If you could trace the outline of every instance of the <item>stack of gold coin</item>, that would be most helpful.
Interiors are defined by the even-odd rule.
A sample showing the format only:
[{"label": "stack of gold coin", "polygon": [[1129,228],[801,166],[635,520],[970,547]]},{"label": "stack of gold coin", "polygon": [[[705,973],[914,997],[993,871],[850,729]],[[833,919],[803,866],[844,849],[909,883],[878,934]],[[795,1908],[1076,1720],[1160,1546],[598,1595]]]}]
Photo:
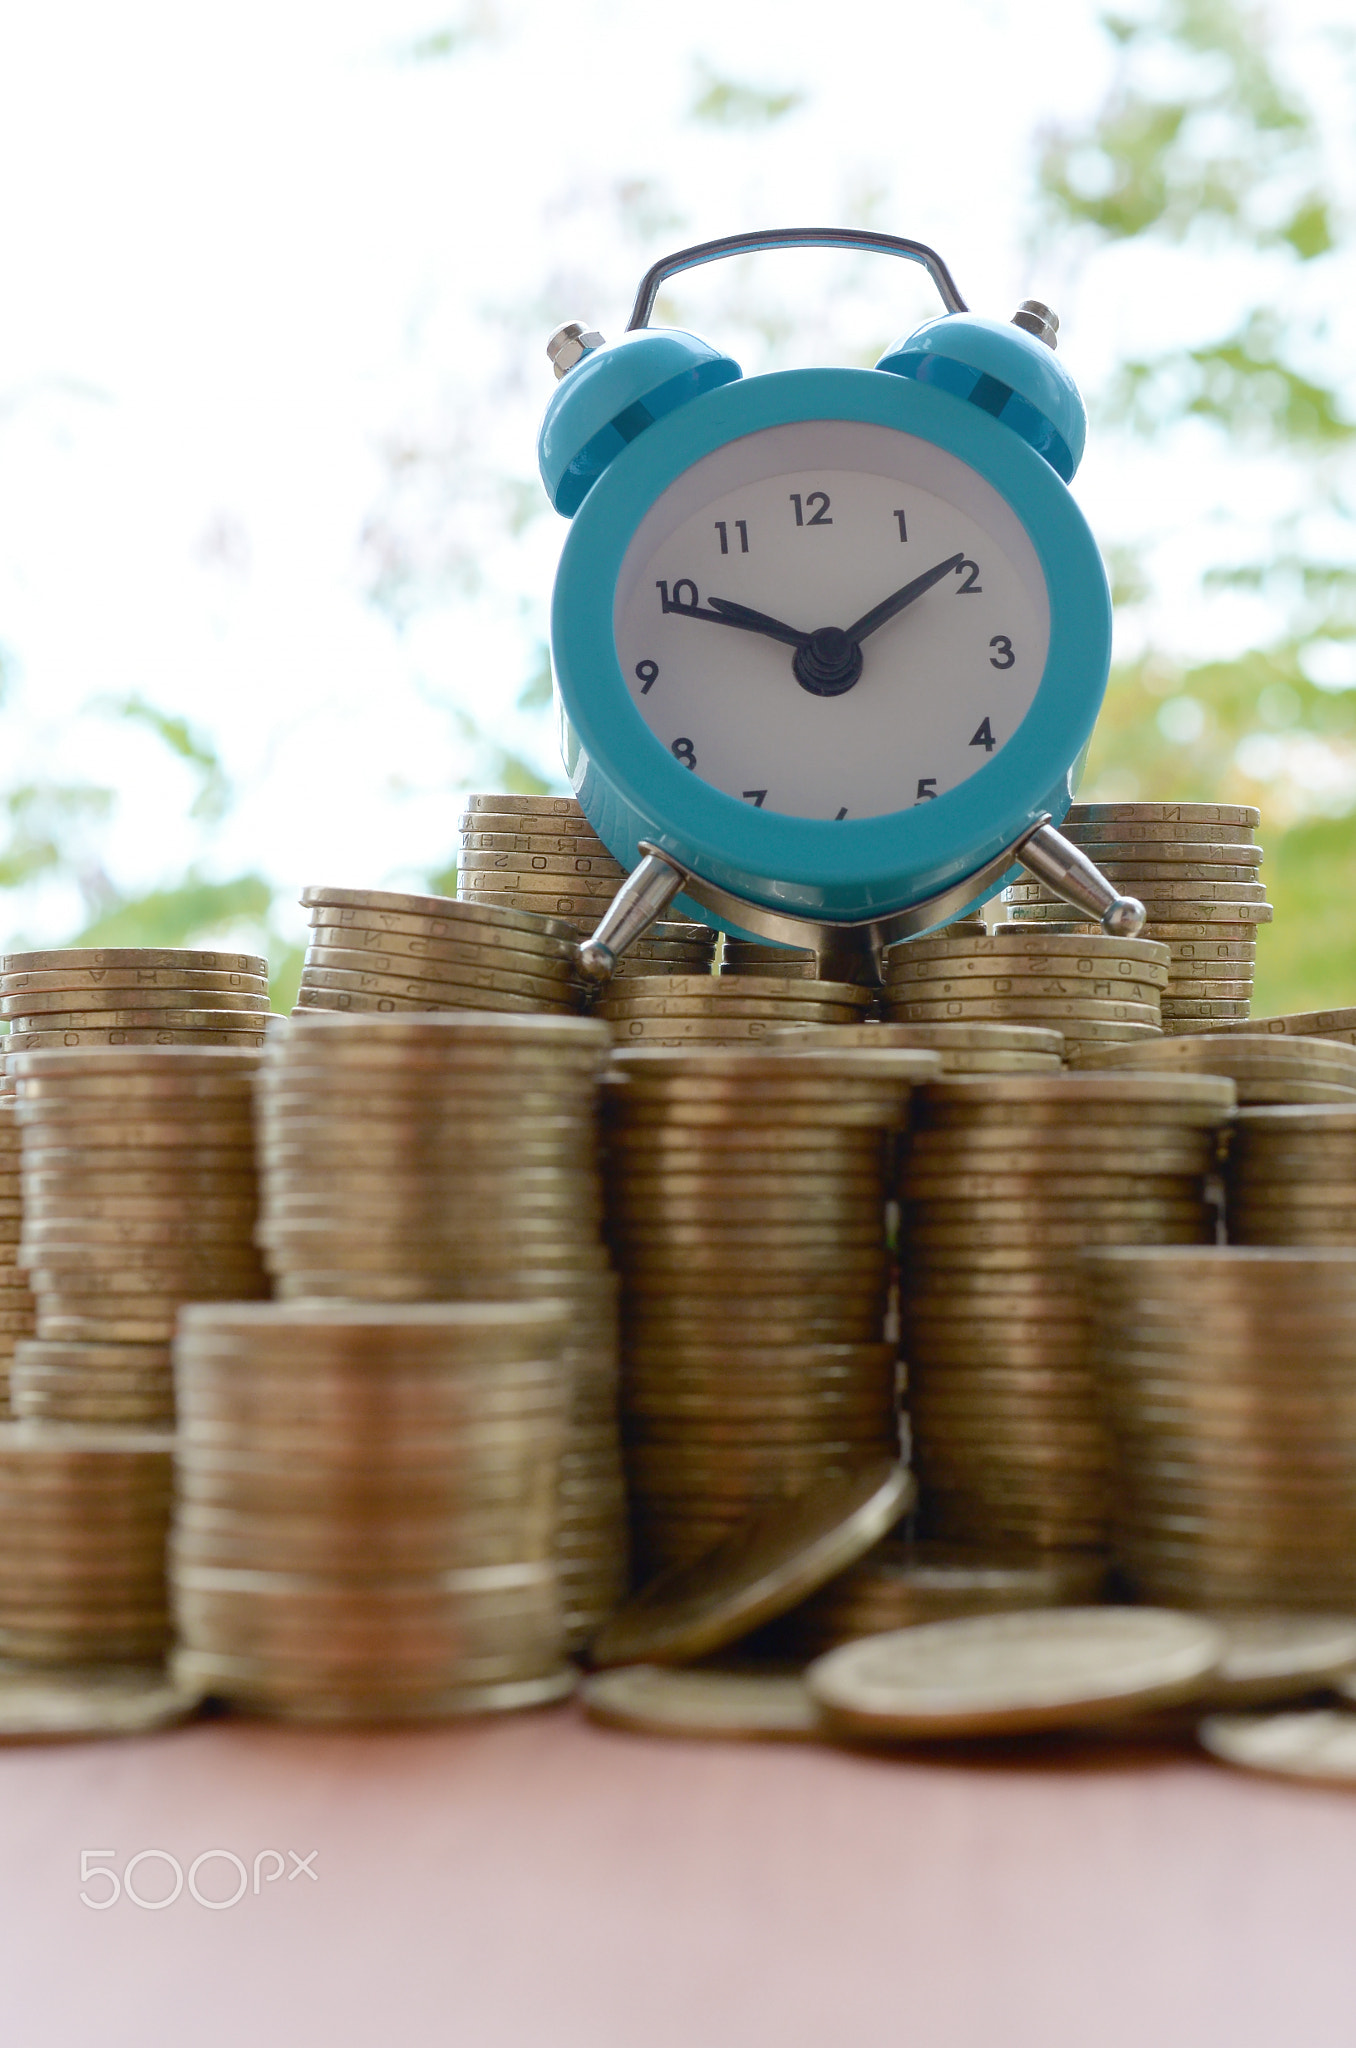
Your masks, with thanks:
[{"label": "stack of gold coin", "polygon": [[720,971],[721,975],[786,976],[797,979],[813,980],[818,978],[818,956],[813,949],[758,943],[727,936],[722,945]]},{"label": "stack of gold coin", "polygon": [[35,1328],[35,1304],[24,1269],[18,1264],[22,1222],[20,1155],[20,1133],[13,1100],[0,1101],[0,1417],[10,1412],[11,1370],[17,1344],[25,1337],[31,1337]]},{"label": "stack of gold coin", "polygon": [[255,1244],[256,1196],[253,1133],[253,1082],[262,1055],[243,1049],[160,1046],[31,1052],[18,1057],[18,1118],[23,1140],[24,1213],[21,1252],[37,1302],[37,1341],[18,1345],[12,1374],[15,1412],[33,1418],[115,1422],[168,1420],[173,1412],[169,1346],[180,1305],[196,1299],[250,1298],[268,1293]]},{"label": "stack of gold coin", "polygon": [[900,1052],[777,1056],[751,1051],[638,1052],[621,1055],[608,1095],[608,1193],[611,1240],[623,1278],[623,1412],[637,1564],[643,1578],[698,1555],[763,1503],[898,1448],[894,1408],[894,1349],[882,1336],[890,1265],[885,1233],[886,1139],[905,1119],[912,1084],[938,1071],[934,1054]]},{"label": "stack of gold coin", "polygon": [[379,1014],[467,1009],[508,1013],[572,1014],[584,1001],[576,973],[577,940],[574,928],[561,920],[485,903],[464,903],[450,898],[314,885],[301,891],[311,926],[297,1009]]},{"label": "stack of gold coin", "polygon": [[1278,1246],[1356,1246],[1356,1106],[1248,1108],[1240,1111],[1229,1133],[1225,1180],[1227,1232],[1231,1243]]},{"label": "stack of gold coin", "polygon": [[16,1055],[30,1050],[103,1045],[259,1046],[270,1023],[267,961],[261,956],[179,948],[73,948],[7,954],[0,963],[0,1013],[9,1023],[4,1044],[6,1067]]},{"label": "stack of gold coin", "polygon": [[1089,1255],[1089,1297],[1096,1315],[1094,1358],[1102,1405],[1117,1452],[1116,1554],[1131,1585],[1141,1599],[1197,1608],[1308,1607],[1350,1612],[1356,1604],[1356,1329],[1356,1250],[1222,1247],[1206,1249],[1124,1247]]},{"label": "stack of gold coin", "polygon": [[573,797],[487,793],[468,796],[461,820],[461,851],[458,862],[457,893],[462,900],[486,902],[569,921],[579,934],[591,933],[626,877],[627,870],[610,854]]},{"label": "stack of gold coin", "polygon": [[73,1664],[153,1658],[164,1653],[169,1635],[164,1552],[171,1502],[171,1433],[21,1422],[0,1423],[0,1657]]},{"label": "stack of gold coin", "polygon": [[1145,1046],[1085,1048],[1079,1066],[1087,1068],[1226,1075],[1235,1081],[1239,1104],[1254,1106],[1281,1104],[1356,1103],[1356,1047],[1318,1039],[1248,1033],[1203,1033],[1161,1039]]},{"label": "stack of gold coin", "polygon": [[654,977],[668,975],[694,976],[711,972],[718,933],[713,928],[697,923],[661,921],[653,925],[618,958],[613,974],[613,980],[638,976]]},{"label": "stack of gold coin", "polygon": [[1293,1013],[1267,1018],[1255,1018],[1242,1023],[1219,1027],[1228,1031],[1325,1039],[1356,1046],[1356,1006],[1338,1009]]},{"label": "stack of gold coin", "polygon": [[806,1663],[843,1641],[969,1614],[1091,1604],[1101,1597],[1107,1574],[1106,1561],[1096,1553],[975,1549],[892,1535],[801,1605],[764,1631],[758,1648]]},{"label": "stack of gold coin", "polygon": [[[819,975],[819,957],[813,949],[757,943],[727,936],[722,944],[721,974],[784,975],[813,980]],[[986,926],[981,918],[956,921],[929,935],[935,938],[959,938],[984,937]],[[897,958],[904,947],[898,946],[893,950]]]},{"label": "stack of gold coin", "polygon": [[434,1017],[297,1015],[269,1052],[259,1090],[262,1191],[261,1241],[280,1296],[398,1302],[559,1298],[570,1306],[565,1355],[573,1402],[561,1481],[561,1563],[571,1640],[582,1639],[615,1604],[625,1584],[624,1500],[616,1415],[616,1284],[600,1234],[602,1203],[594,1108],[598,1078],[609,1044],[604,1026],[582,1018],[489,1017],[451,1011]]},{"label": "stack of gold coin", "polygon": [[1067,1075],[958,1078],[920,1090],[901,1178],[902,1313],[912,1443],[927,1533],[957,1544],[1065,1549],[1102,1546],[1107,1540],[1108,1446],[1098,1415],[1088,1354],[1081,1250],[1105,1243],[1212,1242],[1215,1218],[1205,1190],[1218,1128],[1234,1105],[1230,1081],[1196,1076]]},{"label": "stack of gold coin", "polygon": [[874,991],[853,985],[785,975],[708,975],[633,977],[604,991],[594,1013],[611,1025],[617,1044],[656,1048],[737,1047],[760,1040],[776,1025],[796,1023],[852,1024],[874,1005]]},{"label": "stack of gold coin", "polygon": [[[1059,829],[1088,855],[1120,892],[1140,898],[1149,913],[1144,935],[1167,944],[1173,961],[1162,1003],[1163,1028],[1168,1032],[1209,1030],[1225,1020],[1247,1017],[1251,999],[1257,926],[1273,917],[1258,875],[1263,853],[1252,838],[1260,813],[1245,805],[1125,803],[1073,805]],[[1003,892],[1016,921],[1061,924],[1070,921],[1071,909],[1042,884],[1025,880]]]},{"label": "stack of gold coin", "polygon": [[998,1024],[939,1024],[915,1025],[874,1021],[854,1026],[783,1026],[768,1034],[768,1049],[794,1051],[898,1048],[932,1050],[940,1056],[942,1074],[974,1074],[1007,1072],[1058,1073],[1062,1064],[1063,1034],[1055,1030]]},{"label": "stack of gold coin", "polygon": [[555,1494],[567,1397],[561,1355],[564,1303],[481,1303],[399,1307],[319,1303],[195,1308],[185,1313],[175,1347],[180,1399],[177,1499],[171,1557],[181,1676],[231,1700],[303,1719],[425,1718],[536,1705],[569,1691],[554,1552]]},{"label": "stack of gold coin", "polygon": [[1139,939],[1115,939],[1101,933],[1009,931],[962,939],[943,937],[914,940],[890,950],[886,964],[885,1014],[890,1020],[908,1024],[1001,1022],[1043,1026],[1061,1031],[1071,1060],[1086,1046],[1155,1038],[1161,1032],[1159,1002],[1168,978],[1169,955],[1166,946]]}]

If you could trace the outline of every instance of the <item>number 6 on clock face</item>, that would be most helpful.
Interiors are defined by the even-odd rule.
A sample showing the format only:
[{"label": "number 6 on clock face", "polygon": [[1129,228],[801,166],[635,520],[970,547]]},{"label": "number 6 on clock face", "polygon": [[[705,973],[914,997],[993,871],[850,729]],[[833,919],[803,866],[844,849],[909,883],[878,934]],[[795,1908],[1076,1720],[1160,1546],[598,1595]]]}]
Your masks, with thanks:
[{"label": "number 6 on clock face", "polygon": [[740,436],[695,461],[658,496],[630,538],[616,584],[613,625],[620,666],[640,715],[660,744],[701,780],[738,800],[755,791],[761,809],[807,819],[862,819],[894,812],[962,785],[1008,743],[1031,707],[1044,671],[1050,639],[1050,603],[1037,552],[1007,501],[977,471],[931,440],[869,420],[829,419],[789,422]]}]

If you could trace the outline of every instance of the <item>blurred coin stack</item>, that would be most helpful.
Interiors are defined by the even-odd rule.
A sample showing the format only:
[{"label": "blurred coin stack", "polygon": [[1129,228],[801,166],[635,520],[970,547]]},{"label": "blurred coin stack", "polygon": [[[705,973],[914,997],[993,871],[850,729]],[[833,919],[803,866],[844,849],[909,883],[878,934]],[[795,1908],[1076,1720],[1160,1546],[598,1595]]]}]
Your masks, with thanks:
[{"label": "blurred coin stack", "polygon": [[570,1014],[582,1008],[583,994],[576,976],[577,942],[573,927],[563,921],[484,902],[464,903],[450,898],[312,885],[301,891],[311,924],[296,1012],[404,1013],[458,1009],[510,1013]]},{"label": "blurred coin stack", "polygon": [[1312,1607],[1351,1612],[1356,1600],[1356,1251],[1223,1247],[1201,1250],[1122,1247],[1089,1257],[1089,1296],[1097,1317],[1093,1350],[1102,1408],[1116,1445],[1115,1549],[1135,1596],[1158,1604],[1201,1608]]},{"label": "blurred coin stack", "polygon": [[942,1075],[1014,1072],[1059,1073],[1062,1063],[1062,1034],[1056,1030],[997,1024],[948,1024],[914,1025],[875,1021],[853,1026],[785,1026],[768,1034],[769,1049],[778,1051],[863,1050],[905,1049],[935,1051],[940,1057]]},{"label": "blurred coin stack", "polygon": [[874,991],[845,983],[819,981],[783,973],[767,975],[633,976],[605,990],[595,1006],[595,1014],[610,1024],[618,1046],[642,1045],[653,1048],[736,1048],[764,1038],[771,1028],[791,1023],[852,1024],[874,1005]]},{"label": "blurred coin stack", "polygon": [[224,1698],[305,1720],[423,1718],[536,1705],[569,1691],[554,1554],[555,1492],[567,1396],[560,1352],[565,1306],[557,1302],[383,1306],[319,1303],[195,1308],[184,1315],[175,1349],[179,1393],[178,1489],[171,1557],[181,1676]]},{"label": "blurred coin stack", "polygon": [[24,1268],[18,1263],[22,1228],[22,1185],[20,1165],[20,1133],[14,1099],[1,1099],[0,1104],[0,1418],[11,1412],[11,1374],[16,1347],[23,1338],[32,1336],[35,1329],[35,1303]]},{"label": "blurred coin stack", "polygon": [[1068,1549],[1103,1546],[1107,1539],[1109,1447],[1097,1411],[1088,1347],[1081,1251],[1090,1244],[1211,1242],[1215,1223],[1204,1180],[1213,1162],[1217,1129],[1233,1107],[1232,1083],[1195,1076],[1064,1075],[1057,1077],[1000,1076],[942,1081],[919,1091],[901,1176],[901,1308],[912,1446],[926,1534],[957,1544]]},{"label": "blurred coin stack", "polygon": [[604,1026],[582,1017],[486,1017],[458,1011],[433,1016],[344,1016],[298,1013],[271,1047],[260,1082],[261,1242],[280,1297],[392,1302],[559,1299],[569,1306],[564,1353],[572,1406],[560,1482],[560,1570],[572,1641],[582,1638],[615,1604],[625,1585],[625,1508],[616,1415],[616,1283],[600,1233],[602,1206],[594,1100],[609,1041]]},{"label": "blurred coin stack", "polygon": [[1240,1031],[1253,1034],[1295,1036],[1330,1040],[1349,1045],[1356,1045],[1356,1006],[1337,1009],[1294,1013],[1275,1017],[1251,1019],[1245,1022],[1219,1027],[1232,1033]]},{"label": "blurred coin stack", "polygon": [[143,1046],[169,1044],[258,1047],[270,1023],[267,961],[261,956],[189,949],[81,948],[7,954],[0,963],[0,1012],[9,1024],[2,1065],[9,1071],[0,1085],[13,1093],[12,1059],[25,1051],[113,1044]]},{"label": "blurred coin stack", "polygon": [[164,1557],[171,1502],[172,1433],[19,1421],[0,1424],[0,1657],[38,1663],[77,1664],[153,1660],[164,1654],[170,1636]]},{"label": "blurred coin stack", "polygon": [[697,1556],[763,1503],[875,1457],[897,1455],[893,1346],[882,1340],[890,1265],[885,1232],[887,1139],[906,1119],[912,1085],[938,1071],[935,1055],[899,1052],[781,1056],[748,1050],[623,1053],[607,1089],[609,1230],[623,1285],[623,1414],[636,1562],[641,1579]]},{"label": "blurred coin stack", "polygon": [[154,1046],[25,1053],[17,1058],[24,1195],[21,1253],[37,1303],[37,1338],[17,1346],[11,1382],[14,1411],[23,1417],[108,1424],[170,1420],[174,1411],[169,1347],[178,1310],[188,1300],[254,1298],[269,1290],[254,1242],[256,1203],[252,1086],[262,1055],[246,1049]]},{"label": "blurred coin stack", "polygon": [[1001,1022],[1014,1025],[1043,1026],[1063,1034],[1065,1055],[1073,1060],[1088,1046],[1153,1038],[1160,1034],[1159,1001],[1168,977],[1168,948],[1148,941],[1071,932],[1012,931],[956,939],[945,936],[908,941],[886,955],[885,1017],[906,1024]]},{"label": "blurred coin stack", "polygon": [[[1207,1031],[1228,1020],[1247,1018],[1252,994],[1257,926],[1272,919],[1259,874],[1263,851],[1252,839],[1261,814],[1251,806],[1214,804],[1074,804],[1058,829],[1089,856],[1118,891],[1141,899],[1149,915],[1143,936],[1168,945],[1172,964],[1161,1007],[1163,1029],[1169,1033]],[[1033,880],[1011,885],[1003,895],[1018,923],[1068,924],[1075,913],[1044,885]]]},{"label": "blurred coin stack", "polygon": [[807,1663],[842,1642],[915,1625],[973,1614],[1094,1603],[1101,1597],[1107,1574],[1105,1559],[1095,1553],[966,1548],[893,1534],[802,1604],[763,1632],[759,1648]]},{"label": "blurred coin stack", "polygon": [[1356,1103],[1356,1047],[1315,1039],[1269,1036],[1251,1033],[1202,1033],[1162,1039],[1142,1047],[1106,1047],[1087,1054],[1081,1064],[1086,1068],[1220,1074],[1234,1079],[1239,1104],[1253,1106],[1281,1104]]},{"label": "blurred coin stack", "polygon": [[1227,1233],[1231,1243],[1274,1246],[1356,1247],[1356,1106],[1269,1107],[1241,1109],[1229,1133],[1225,1181]]}]

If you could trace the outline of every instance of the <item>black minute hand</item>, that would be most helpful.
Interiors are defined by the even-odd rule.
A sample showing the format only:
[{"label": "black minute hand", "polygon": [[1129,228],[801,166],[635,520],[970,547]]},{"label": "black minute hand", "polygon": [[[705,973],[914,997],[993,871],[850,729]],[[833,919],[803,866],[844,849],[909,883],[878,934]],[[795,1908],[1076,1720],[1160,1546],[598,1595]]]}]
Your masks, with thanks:
[{"label": "black minute hand", "polygon": [[959,568],[966,558],[959,552],[917,577],[885,599],[847,629],[847,636],[851,641],[859,643],[893,618],[906,607],[949,574]]}]

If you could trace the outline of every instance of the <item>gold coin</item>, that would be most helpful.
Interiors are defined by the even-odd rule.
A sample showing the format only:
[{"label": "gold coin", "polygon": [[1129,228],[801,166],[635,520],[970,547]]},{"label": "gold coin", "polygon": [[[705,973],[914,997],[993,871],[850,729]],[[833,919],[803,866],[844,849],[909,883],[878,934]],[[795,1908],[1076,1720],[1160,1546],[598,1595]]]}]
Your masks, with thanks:
[{"label": "gold coin", "polygon": [[1224,1635],[1199,1617],[1141,1608],[1056,1608],[1025,1613],[984,1615],[926,1624],[844,1645],[811,1666],[806,1682],[821,1712],[842,1732],[881,1739],[970,1737],[1076,1726],[1114,1717],[1127,1708],[1168,1704],[1197,1695],[1224,1654]]},{"label": "gold coin", "polygon": [[454,971],[466,967],[500,968],[573,984],[577,972],[577,945],[554,938],[533,939],[530,935],[510,930],[502,931],[468,919],[460,933],[444,939],[314,921],[325,914],[314,912],[308,942],[307,959],[329,954],[357,954],[365,965],[385,962],[394,963],[393,971],[451,980]]},{"label": "gold coin", "polygon": [[[1172,945],[1176,939],[1207,939],[1215,933],[1233,938],[1245,937],[1249,928],[1272,921],[1274,912],[1271,904],[1233,891],[1229,901],[1201,896],[1177,903],[1151,918],[1147,928],[1155,941]],[[1015,921],[1039,924],[1067,924],[1067,906],[1043,897],[1013,902]]]},{"label": "gold coin", "polygon": [[967,1129],[979,1120],[990,1127],[1073,1121],[1095,1111],[1096,1122],[1104,1127],[1115,1119],[1139,1128],[1156,1122],[1153,1112],[1182,1125],[1220,1121],[1232,1109],[1232,1089],[1228,1079],[1196,1074],[1089,1073],[1073,1075],[972,1079],[961,1077],[931,1083],[918,1099],[917,1112],[927,1128]]},{"label": "gold coin", "polygon": [[580,1693],[585,1714],[602,1725],[680,1738],[801,1740],[815,1737],[819,1718],[799,1677],[721,1670],[673,1670],[641,1664],[600,1672],[585,1680]]},{"label": "gold coin", "polygon": [[1173,1015],[1188,1014],[1183,1005],[1205,1003],[1212,1007],[1202,1014],[1240,1015],[1238,1004],[1246,1005],[1251,1001],[1252,981],[1196,979],[1173,980],[1162,1000],[1165,1008],[1171,1005]]},{"label": "gold coin", "polygon": [[497,810],[507,813],[553,819],[559,818],[586,825],[582,807],[574,796],[535,794],[509,794],[493,792],[469,794],[464,800],[466,816],[485,810]]},{"label": "gold coin", "polygon": [[913,1498],[912,1481],[899,1464],[875,1462],[843,1479],[825,1481],[796,1497],[771,1503],[691,1567],[662,1576],[606,1623],[589,1648],[593,1663],[684,1662],[722,1647],[797,1603],[869,1549],[907,1510]]},{"label": "gold coin", "polygon": [[1160,1028],[1158,1003],[1046,997],[974,997],[967,995],[949,1000],[893,1001],[892,1010],[904,1022],[940,1022],[972,1016],[978,1019],[1035,1019],[1042,1017],[1062,1025],[1078,1020],[1096,1023],[1134,1025],[1155,1032]]},{"label": "gold coin", "polygon": [[431,1011],[461,1009],[514,1013],[550,1012],[565,1014],[582,1007],[582,998],[568,988],[534,984],[533,979],[483,970],[468,970],[455,982],[435,983],[306,966],[302,972],[296,1007],[297,1011],[328,1010],[363,1013]]},{"label": "gold coin", "polygon": [[999,972],[998,961],[1029,959],[1040,963],[1029,971],[1043,972],[1051,959],[1064,963],[1063,972],[1132,972],[1136,967],[1166,969],[1171,961],[1168,947],[1145,939],[1114,939],[1098,931],[1097,936],[1045,935],[1022,926],[1004,928],[960,942],[937,936],[903,942],[886,953],[886,975],[891,979],[917,970],[923,964],[956,963],[955,971],[970,971]]},{"label": "gold coin", "polygon": [[4,977],[33,973],[162,970],[193,970],[201,972],[242,974],[267,979],[269,962],[261,956],[182,948],[98,948],[76,947],[4,954],[0,967]]},{"label": "gold coin", "polygon": [[[12,1030],[6,1042],[9,1056],[64,1049],[103,1046],[166,1046],[252,1048],[264,1045],[264,1030],[210,1029],[187,1021],[172,1028],[96,1026],[24,1031],[21,1035]],[[269,1017],[259,1019],[262,1025],[283,1021]],[[23,1070],[12,1066],[10,1071],[20,1075]]]},{"label": "gold coin", "polygon": [[467,902],[457,899],[404,898],[399,900],[437,905],[432,912],[407,911],[377,903],[364,904],[335,901],[333,891],[309,904],[312,926],[379,934],[385,946],[390,935],[389,950],[404,951],[395,941],[396,936],[421,940],[490,943],[499,938],[504,944],[572,960],[577,957],[577,933],[563,921],[502,905]]},{"label": "gold coin", "polygon": [[554,877],[565,877],[573,885],[575,877],[606,881],[614,891],[626,877],[627,871],[605,851],[572,850],[563,854],[535,851],[525,854],[464,846],[458,864],[458,887],[462,886],[464,878],[487,874],[504,875],[508,886],[555,886]]},{"label": "gold coin", "polygon": [[916,1206],[916,1213],[925,1213],[932,1202],[1003,1201],[1015,1213],[1022,1208],[1041,1207],[1050,1199],[1064,1203],[1136,1200],[1200,1202],[1199,1177],[1189,1173],[1151,1178],[1140,1172],[1035,1172],[1028,1170],[1013,1172],[908,1172],[901,1182],[901,1199]]},{"label": "gold coin", "polygon": [[[0,999],[0,1015],[12,1020],[35,1019],[34,1028],[79,1028],[83,1023],[102,1026],[172,1024],[185,1029],[205,1022],[208,1028],[244,1028],[217,1024],[221,1016],[268,1014],[270,1007],[267,991],[256,994],[228,988],[118,988],[105,985],[88,991],[42,990],[8,994]],[[84,994],[85,1002],[74,1000]]]},{"label": "gold coin", "polygon": [[1162,838],[1158,840],[1097,838],[1091,841],[1080,831],[1074,846],[1081,846],[1105,873],[1112,866],[1143,864],[1164,868],[1183,866],[1189,870],[1200,863],[1245,868],[1261,868],[1262,849],[1247,838]]},{"label": "gold coin", "polygon": [[[612,860],[604,845],[591,831],[570,830],[561,832],[514,829],[514,821],[502,816],[496,820],[493,814],[463,816],[459,835],[463,853],[563,856],[593,856],[600,860]],[[625,876],[626,870],[613,860],[619,879]]]},{"label": "gold coin", "polygon": [[[172,1002],[184,1002],[194,990],[248,996],[267,1008],[268,986],[265,976],[191,969],[135,969],[93,970],[81,968],[23,974],[0,974],[0,995],[9,1000],[22,996],[52,996],[59,992],[111,992],[123,1000],[133,991],[145,998],[159,991]],[[45,1007],[71,1007],[70,1001],[61,1005],[49,1000]]]},{"label": "gold coin", "polygon": [[1263,1774],[1331,1783],[1356,1782],[1356,1716],[1329,1708],[1282,1713],[1237,1715],[1213,1714],[1201,1721],[1197,1734],[1203,1747],[1221,1762]]},{"label": "gold coin", "polygon": [[993,1130],[916,1132],[905,1157],[908,1174],[946,1180],[957,1174],[1016,1175],[1042,1180],[1104,1173],[1196,1178],[1208,1170],[1214,1155],[1213,1133],[1149,1128],[1136,1143],[1120,1125],[1107,1132],[1070,1132],[1057,1126],[1038,1128],[1029,1135],[1006,1123]]},{"label": "gold coin", "polygon": [[1207,824],[1252,829],[1260,824],[1260,811],[1252,806],[1209,803],[1156,803],[1125,801],[1109,803],[1073,803],[1066,814],[1061,829],[1068,828],[1071,832],[1084,826],[1108,824],[1171,825]]}]

